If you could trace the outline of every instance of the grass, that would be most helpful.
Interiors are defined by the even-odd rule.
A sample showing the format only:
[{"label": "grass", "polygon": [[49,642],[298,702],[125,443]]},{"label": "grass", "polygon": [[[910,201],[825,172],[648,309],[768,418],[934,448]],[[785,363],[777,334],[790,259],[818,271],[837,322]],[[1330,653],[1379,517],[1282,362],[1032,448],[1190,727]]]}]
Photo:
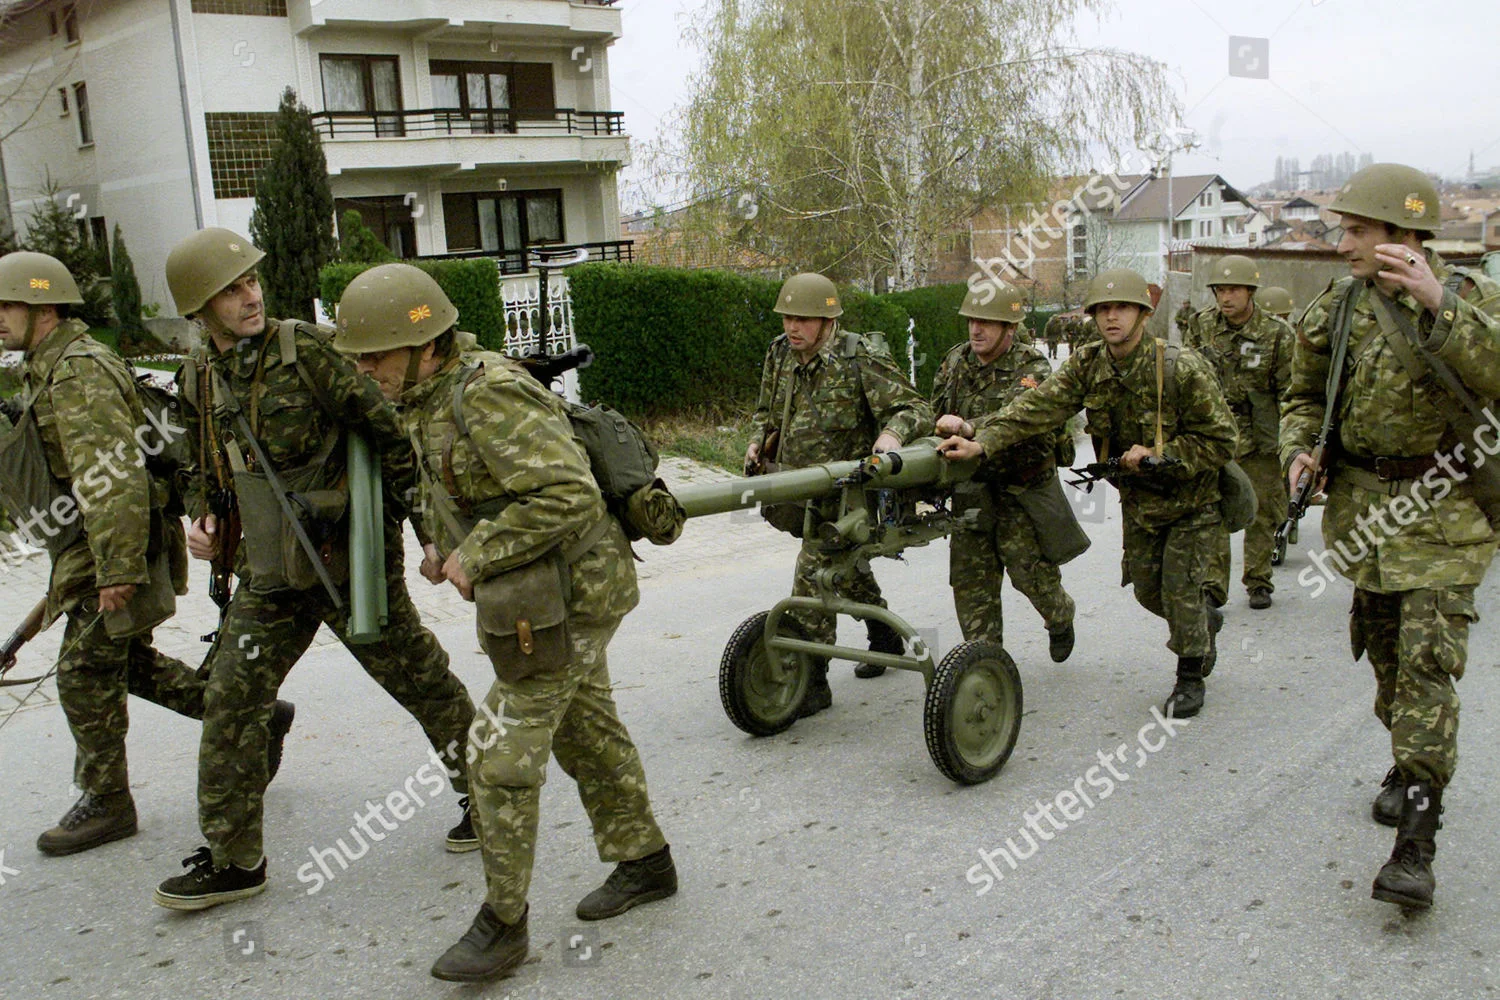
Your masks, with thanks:
[{"label": "grass", "polygon": [[646,418],[638,422],[649,438],[663,455],[680,456],[739,475],[743,473],[744,455],[751,433],[751,420],[747,413],[730,413],[709,409]]}]

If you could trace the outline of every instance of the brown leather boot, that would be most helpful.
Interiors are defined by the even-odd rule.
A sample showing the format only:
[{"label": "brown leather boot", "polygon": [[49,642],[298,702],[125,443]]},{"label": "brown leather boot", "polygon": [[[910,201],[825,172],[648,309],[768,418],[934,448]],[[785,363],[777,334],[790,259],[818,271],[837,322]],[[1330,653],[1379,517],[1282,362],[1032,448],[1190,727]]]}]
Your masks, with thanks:
[{"label": "brown leather boot", "polygon": [[138,828],[137,814],[129,789],[97,796],[87,791],[62,818],[57,826],[43,833],[36,842],[40,853],[51,856],[63,856],[85,851],[109,842],[134,835]]}]

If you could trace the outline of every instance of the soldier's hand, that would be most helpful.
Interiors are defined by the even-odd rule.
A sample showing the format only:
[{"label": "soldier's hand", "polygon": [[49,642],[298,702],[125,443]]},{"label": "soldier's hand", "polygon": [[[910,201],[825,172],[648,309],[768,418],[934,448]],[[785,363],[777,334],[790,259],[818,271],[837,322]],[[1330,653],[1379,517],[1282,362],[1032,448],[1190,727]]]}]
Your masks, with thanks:
[{"label": "soldier's hand", "polygon": [[438,585],[446,581],[443,569],[443,562],[435,546],[431,543],[426,543],[423,547],[424,556],[419,568],[420,574],[433,585]]},{"label": "soldier's hand", "polygon": [[1141,461],[1146,458],[1154,456],[1153,450],[1141,444],[1136,444],[1120,457],[1120,465],[1125,469],[1133,472],[1139,470]]},{"label": "soldier's hand", "polygon": [[938,419],[935,426],[936,433],[941,437],[958,436],[972,439],[974,432],[973,426],[962,418],[952,414],[945,414]]},{"label": "soldier's hand", "polygon": [[219,551],[219,539],[217,533],[217,520],[214,515],[210,514],[193,522],[187,532],[187,546],[190,554],[195,558],[202,560],[211,560],[217,558]]},{"label": "soldier's hand", "polygon": [[761,446],[759,442],[753,440],[748,446],[745,454],[744,469],[747,476],[754,475],[759,467]]},{"label": "soldier's hand", "polygon": [[882,433],[876,440],[872,448],[872,454],[878,454],[895,450],[901,447],[901,441],[895,436],[889,433]]},{"label": "soldier's hand", "polygon": [[[1309,453],[1304,452],[1298,454],[1294,459],[1289,469],[1288,476],[1288,495],[1294,494],[1303,473],[1310,471],[1315,467],[1312,457]],[[1318,479],[1314,486],[1314,493],[1321,492],[1326,485],[1326,474]]]},{"label": "soldier's hand", "polygon": [[98,602],[100,610],[104,612],[113,612],[123,610],[137,589],[137,584],[122,584],[99,588],[98,593]]},{"label": "soldier's hand", "polygon": [[473,601],[473,586],[460,564],[456,549],[444,563],[441,569],[445,579],[454,586],[465,600]]},{"label": "soldier's hand", "polygon": [[1428,310],[1435,313],[1441,308],[1444,290],[1442,285],[1433,273],[1423,253],[1412,249],[1402,244],[1382,244],[1375,247],[1376,258],[1382,266],[1379,276],[1405,289]]},{"label": "soldier's hand", "polygon": [[983,446],[976,441],[958,436],[951,436],[941,442],[938,448],[939,453],[946,459],[953,461],[958,461],[981,457],[986,453]]}]

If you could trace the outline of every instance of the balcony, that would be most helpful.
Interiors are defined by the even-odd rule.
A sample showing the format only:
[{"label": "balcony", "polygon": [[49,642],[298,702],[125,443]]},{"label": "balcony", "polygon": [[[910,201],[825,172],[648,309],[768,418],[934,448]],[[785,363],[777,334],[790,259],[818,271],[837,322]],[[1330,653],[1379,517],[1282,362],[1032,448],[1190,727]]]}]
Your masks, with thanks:
[{"label": "balcony", "polygon": [[497,29],[512,38],[591,38],[608,42],[621,37],[621,14],[614,0],[424,0],[287,0],[287,13],[291,29],[298,36],[329,30],[367,29],[394,29],[422,35],[426,40],[488,40]]},{"label": "balcony", "polygon": [[628,161],[628,141],[624,132],[622,111],[581,111],[566,108],[549,111],[493,110],[466,112],[450,109],[407,110],[392,112],[315,112],[311,120],[323,141],[330,172],[426,168],[446,170],[472,169],[476,166],[554,163],[623,163]]},{"label": "balcony", "polygon": [[634,263],[634,242],[627,240],[570,244],[545,244],[512,251],[492,250],[480,250],[421,256],[423,260],[477,259],[482,258],[494,259],[501,275],[516,275],[528,273],[536,268],[539,252],[555,260],[557,255],[582,250],[588,251],[587,262]]}]

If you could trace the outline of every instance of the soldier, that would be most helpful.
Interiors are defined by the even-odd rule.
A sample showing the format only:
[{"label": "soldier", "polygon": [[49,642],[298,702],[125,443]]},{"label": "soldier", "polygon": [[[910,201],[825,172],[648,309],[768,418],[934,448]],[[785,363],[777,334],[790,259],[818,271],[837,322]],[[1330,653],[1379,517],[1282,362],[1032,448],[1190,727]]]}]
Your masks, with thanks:
[{"label": "soldier", "polygon": [[[1103,341],[1084,345],[1049,379],[978,422],[945,417],[936,430],[949,436],[940,449],[954,460],[994,454],[1039,433],[1054,431],[1083,407],[1100,462],[1117,455],[1122,472],[1115,477],[1124,513],[1124,568],[1140,605],[1169,622],[1169,648],[1178,655],[1177,681],[1163,711],[1180,718],[1196,715],[1204,704],[1204,675],[1212,666],[1214,639],[1202,584],[1220,527],[1218,473],[1235,449],[1236,426],[1207,363],[1192,350],[1170,347],[1143,332],[1152,307],[1145,279],[1131,269],[1104,270],[1091,281],[1085,305]],[[1149,470],[1142,464],[1145,459],[1172,459],[1176,463]]]},{"label": "soldier", "polygon": [[[1062,339],[1064,322],[1060,313],[1049,318],[1044,328],[1044,336],[1047,346],[1049,359],[1056,359],[1058,343]],[[1016,296],[1019,302],[1021,297],[1017,289]],[[1010,338],[1014,341],[1014,331],[1011,331]],[[973,298],[972,290],[966,298]],[[959,315],[969,315],[961,311]]]},{"label": "soldier", "polygon": [[606,658],[607,643],[639,596],[631,551],[618,520],[609,513],[562,401],[501,354],[463,350],[473,339],[456,332],[457,311],[433,279],[410,265],[390,264],[368,270],[352,281],[339,304],[337,347],[358,354],[358,369],[376,379],[387,396],[399,400],[423,481],[423,524],[435,547],[429,555],[434,571],[477,605],[478,636],[498,675],[484,702],[487,717],[507,723],[498,733],[477,724],[469,745],[473,791],[488,894],[469,931],[437,960],[430,973],[443,981],[476,982],[500,976],[523,963],[528,951],[527,898],[533,864],[540,794],[549,754],[577,781],[601,860],[618,864],[605,883],[578,904],[578,918],[603,919],[677,892],[676,873],[667,843],[653,817],[640,758],[615,708]]},{"label": "soldier", "polygon": [[[87,326],[69,309],[83,301],[73,277],[58,259],[35,252],[15,252],[0,258],[0,334],[5,350],[23,350],[23,390],[0,445],[0,494],[21,536],[48,550],[52,564],[45,621],[68,616],[57,666],[57,691],[76,745],[73,781],[83,796],[36,844],[41,853],[55,856],[77,853],[137,833],[137,814],[129,787],[125,740],[128,727],[127,692],[194,719],[203,718],[203,685],[189,666],[152,648],[152,630],[174,612],[176,594],[187,592],[181,520],[165,515],[169,484],[137,459],[162,450],[161,436],[181,431],[168,420],[148,423],[131,371],[114,352],[91,337]],[[284,727],[268,743],[277,755]]]},{"label": "soldier", "polygon": [[[1394,763],[1372,808],[1375,820],[1397,827],[1394,850],[1371,887],[1374,898],[1420,909],[1431,906],[1435,884],[1432,867],[1444,791],[1456,768],[1459,703],[1454,684],[1464,674],[1469,626],[1478,619],[1474,595],[1495,553],[1496,535],[1475,495],[1479,459],[1470,463],[1454,423],[1461,406],[1450,389],[1427,373],[1440,365],[1465,392],[1487,401],[1500,395],[1500,285],[1479,273],[1455,270],[1421,245],[1441,226],[1438,192],[1425,173],[1403,165],[1377,163],[1354,174],[1329,207],[1342,215],[1343,234],[1338,249],[1350,265],[1350,276],[1336,280],[1311,304],[1302,319],[1293,356],[1291,386],[1281,425],[1281,452],[1291,485],[1312,468],[1311,449],[1319,432],[1326,432],[1335,457],[1327,471],[1328,501],[1322,523],[1328,559],[1355,587],[1350,627],[1354,657],[1367,653],[1376,679],[1375,714],[1390,732]],[[1345,361],[1329,384],[1335,357]]]},{"label": "soldier", "polygon": [[[392,409],[377,389],[326,343],[323,330],[306,323],[281,323],[266,319],[256,266],[264,254],[246,239],[226,229],[208,228],[185,239],[167,257],[167,280],[179,313],[198,322],[205,341],[180,374],[188,438],[198,443],[199,474],[190,480],[188,549],[198,559],[217,559],[236,539],[224,536],[214,499],[231,490],[245,531],[235,570],[240,576],[211,654],[199,764],[199,821],[208,844],[183,863],[191,871],[163,882],[154,895],[158,905],[193,911],[258,894],[267,884],[262,838],[265,773],[259,763],[271,701],[284,678],[310,644],[321,623],[329,626],[370,676],[418,720],[460,796],[467,788],[462,752],[474,714],[474,705],[435,638],[423,625],[404,584],[401,517],[414,476],[413,453]],[[346,435],[361,433],[383,462],[388,622],[378,642],[350,644],[348,637],[348,520],[343,518]],[[336,604],[286,519],[269,478],[247,439],[252,434],[285,486],[307,510],[305,532],[318,538],[319,559],[338,595]],[[447,847],[454,852],[478,849],[465,797],[461,822],[448,834]]]},{"label": "soldier", "polygon": [[[747,474],[768,470],[771,460],[788,469],[856,458],[893,449],[916,437],[932,422],[929,410],[880,345],[858,334],[842,331],[837,319],[843,312],[835,285],[823,275],[804,273],[789,278],[780,289],[774,311],[781,314],[784,334],[772,341],[765,359],[751,441],[744,456]],[[820,549],[815,535],[803,538],[794,576],[793,595],[816,595],[816,574],[831,562]],[[819,662],[798,714],[804,718],[832,705],[826,662]],[[798,610],[787,614],[816,641],[833,644],[837,625],[832,615]],[[864,568],[840,595],[852,600],[886,606],[873,574]],[[866,621],[871,651],[899,654],[905,651],[901,638],[884,622]],[[836,497],[814,506],[814,525],[836,515]],[[855,668],[856,677],[871,678],[884,673],[884,666],[862,663]],[[791,529],[800,534],[803,519],[798,511]]]},{"label": "soldier", "polygon": [[1285,288],[1278,286],[1266,286],[1259,289],[1255,296],[1257,305],[1267,312],[1290,325],[1295,306],[1292,296]]},{"label": "soldier", "polygon": [[[1217,304],[1194,315],[1184,334],[1183,343],[1199,351],[1213,365],[1227,402],[1239,425],[1239,444],[1235,458],[1253,484],[1257,500],[1256,520],[1244,531],[1242,580],[1252,609],[1263,610],[1272,606],[1272,558],[1275,530],[1289,503],[1277,452],[1279,409],[1288,389],[1294,335],[1290,326],[1256,305],[1254,294],[1260,283],[1259,271],[1252,259],[1230,254],[1214,265],[1208,283]],[[1216,607],[1222,607],[1227,600],[1231,562],[1230,536],[1225,532],[1216,547],[1207,590]]]},{"label": "soldier", "polygon": [[1174,316],[1174,321],[1179,333],[1180,337],[1185,338],[1188,334],[1190,323],[1196,312],[1191,303],[1190,299],[1184,299]]},{"label": "soldier", "polygon": [[[1065,662],[1075,645],[1074,602],[1063,588],[1059,566],[1045,558],[1037,527],[1019,499],[1027,491],[1040,494],[1057,486],[1058,447],[1073,445],[1065,430],[1030,437],[987,459],[969,488],[955,494],[954,511],[969,505],[980,507],[979,531],[960,531],[950,542],[950,583],[964,640],[983,639],[1003,647],[1002,582],[1008,569],[1012,583],[1042,616],[1049,635],[1049,654],[1054,662]],[[958,314],[968,319],[969,339],[955,346],[944,359],[933,384],[932,412],[967,420],[1000,410],[1006,403],[1046,380],[1053,370],[1037,350],[1014,344],[1014,334],[1025,308],[1021,291],[1007,285],[970,290]],[[1064,502],[1061,509],[1071,516],[1071,508]],[[1054,331],[1055,315],[1046,328]]]}]

